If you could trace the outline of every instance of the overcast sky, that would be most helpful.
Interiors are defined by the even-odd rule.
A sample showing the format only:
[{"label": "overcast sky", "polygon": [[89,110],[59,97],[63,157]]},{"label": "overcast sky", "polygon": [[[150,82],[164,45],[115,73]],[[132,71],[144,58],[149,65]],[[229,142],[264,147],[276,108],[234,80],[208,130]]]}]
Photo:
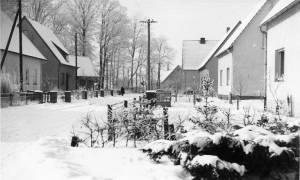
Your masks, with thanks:
[{"label": "overcast sky", "polygon": [[168,39],[170,44],[176,51],[176,56],[174,60],[173,65],[181,64],[181,58],[182,40],[196,40],[201,38],[199,37],[204,37],[207,39],[218,40],[224,35],[227,26],[232,26],[239,20],[243,19],[260,0],[120,0],[120,3],[127,8],[128,13],[130,17],[135,17],[143,19],[150,18],[159,22],[152,25],[151,28],[151,32],[158,36],[164,36]]}]

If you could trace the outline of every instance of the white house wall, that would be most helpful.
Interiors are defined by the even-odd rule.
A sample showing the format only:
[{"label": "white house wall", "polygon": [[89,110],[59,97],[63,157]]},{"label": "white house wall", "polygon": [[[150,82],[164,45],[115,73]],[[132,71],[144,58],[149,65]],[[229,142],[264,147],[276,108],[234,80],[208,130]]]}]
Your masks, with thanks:
[{"label": "white house wall", "polygon": [[[231,87],[232,81],[232,53],[229,53],[225,55],[220,57],[218,60],[218,95],[224,96],[228,96],[231,91],[232,85]],[[230,68],[230,72],[229,85],[226,84],[226,69],[229,68]],[[221,82],[220,75],[220,70],[223,70],[222,82],[222,86],[220,83]]]},{"label": "white house wall", "polygon": [[[268,31],[267,42],[267,59],[268,63],[267,67],[268,77],[268,89],[267,93],[268,107],[274,110],[275,106],[275,103],[273,95],[274,94],[281,100],[286,103],[288,95],[292,95],[294,100],[294,108],[296,116],[300,117],[300,52],[300,5],[298,4],[297,8],[293,8],[290,12],[283,15],[272,23],[269,27]],[[284,82],[275,82],[275,51],[284,47],[285,53]]]}]

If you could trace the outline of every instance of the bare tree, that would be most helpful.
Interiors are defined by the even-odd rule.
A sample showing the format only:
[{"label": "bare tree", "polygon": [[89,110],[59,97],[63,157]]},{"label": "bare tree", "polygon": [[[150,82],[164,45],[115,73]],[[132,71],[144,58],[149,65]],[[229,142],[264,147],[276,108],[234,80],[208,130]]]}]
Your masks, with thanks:
[{"label": "bare tree", "polygon": [[79,34],[79,45],[82,47],[78,50],[80,50],[82,56],[86,56],[88,50],[91,46],[90,45],[91,39],[94,32],[95,25],[96,23],[97,17],[99,14],[99,7],[100,1],[98,0],[70,0],[72,1],[68,1],[68,8],[70,12],[72,20],[74,30]]},{"label": "bare tree", "polygon": [[169,46],[167,40],[163,37],[159,37],[161,38],[156,38],[154,41],[154,50],[153,50],[155,54],[154,56],[157,58],[158,69],[157,74],[158,75],[157,80],[157,88],[160,88],[160,84],[161,78],[160,80],[161,67],[167,65],[174,56],[174,50],[170,47]]}]

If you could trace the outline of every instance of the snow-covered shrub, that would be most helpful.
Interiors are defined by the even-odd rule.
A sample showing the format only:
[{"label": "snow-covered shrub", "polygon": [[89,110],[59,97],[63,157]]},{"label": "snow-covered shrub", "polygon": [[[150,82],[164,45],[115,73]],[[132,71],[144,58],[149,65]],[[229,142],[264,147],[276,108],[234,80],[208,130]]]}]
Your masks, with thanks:
[{"label": "snow-covered shrub", "polygon": [[121,131],[123,131],[126,135],[126,146],[128,145],[128,141],[133,138],[134,146],[136,146],[136,141],[139,140],[147,140],[147,141],[160,139],[162,136],[163,129],[162,124],[162,120],[154,117],[153,110],[151,107],[129,107],[131,108],[127,108],[123,109],[117,113],[116,118],[119,122],[120,120]]},{"label": "snow-covered shrub", "polygon": [[18,88],[18,84],[14,83],[10,75],[11,74],[6,73],[1,71],[0,75],[1,79],[1,93],[9,93],[16,92]]},{"label": "snow-covered shrub", "polygon": [[201,94],[203,95],[204,101],[204,105],[199,105],[201,106],[196,107],[197,112],[199,112],[201,116],[199,117],[195,117],[190,119],[193,123],[203,128],[212,133],[216,133],[216,129],[213,125],[214,121],[217,119],[216,115],[218,111],[218,110],[217,106],[211,104],[211,102],[208,98],[212,96],[214,92],[213,85],[213,79],[212,81],[209,77],[205,77],[201,79]]},{"label": "snow-covered shrub", "polygon": [[[296,171],[298,162],[296,161],[296,157],[299,157],[299,134],[296,133],[288,135],[277,135],[261,127],[250,125],[233,132],[224,134],[218,133],[211,135],[207,133],[198,133],[173,142],[164,142],[164,146],[159,146],[162,148],[157,148],[156,144],[161,144],[160,140],[148,145],[144,150],[154,160],[159,161],[160,157],[164,155],[168,156],[176,165],[180,165],[187,169],[197,179],[203,178],[212,179],[216,178],[223,179],[233,179],[246,174],[255,174],[261,176],[268,176],[271,172],[276,171],[281,172]],[[211,157],[209,159],[214,161],[209,161],[204,157]]]},{"label": "snow-covered shrub", "polygon": [[[95,147],[95,145],[100,144],[101,144],[103,148],[106,141],[105,139],[104,141],[104,131],[106,131],[108,129],[109,125],[108,123],[101,122],[96,119],[92,112],[89,112],[82,118],[81,123],[81,128],[77,135],[74,133],[74,129],[73,132],[73,136],[75,136],[79,138],[80,140],[80,142],[87,143],[88,146],[91,147]],[[101,138],[100,140],[98,139]]]},{"label": "snow-covered shrub", "polygon": [[192,175],[197,179],[205,178],[210,179],[231,179],[240,177],[244,175],[245,171],[245,167],[236,163],[232,163],[228,162],[222,160],[216,156],[210,155],[197,155],[197,156],[192,159],[192,160],[188,162],[186,167],[191,174]]}]

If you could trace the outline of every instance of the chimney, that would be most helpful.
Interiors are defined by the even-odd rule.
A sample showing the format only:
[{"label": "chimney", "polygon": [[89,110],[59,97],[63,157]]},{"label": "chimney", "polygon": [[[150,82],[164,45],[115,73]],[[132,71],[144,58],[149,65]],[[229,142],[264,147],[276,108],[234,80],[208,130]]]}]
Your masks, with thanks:
[{"label": "chimney", "polygon": [[203,37],[201,38],[200,39],[200,44],[205,44],[206,43],[206,39]]},{"label": "chimney", "polygon": [[226,32],[229,32],[230,31],[230,27],[226,27]]}]

